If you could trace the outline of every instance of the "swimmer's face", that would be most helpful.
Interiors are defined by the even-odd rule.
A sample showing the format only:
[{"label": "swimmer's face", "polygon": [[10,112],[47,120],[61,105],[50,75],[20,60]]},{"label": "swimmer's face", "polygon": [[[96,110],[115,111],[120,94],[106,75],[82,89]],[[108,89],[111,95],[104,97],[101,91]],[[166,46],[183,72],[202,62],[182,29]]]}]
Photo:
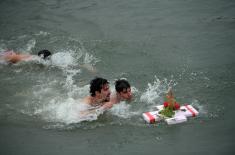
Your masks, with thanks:
[{"label": "swimmer's face", "polygon": [[110,101],[110,96],[111,92],[109,88],[109,85],[108,84],[104,84],[102,87],[100,94],[101,99],[106,102]]},{"label": "swimmer's face", "polygon": [[122,99],[125,100],[131,100],[132,96],[131,88],[126,88],[128,89],[122,89],[124,90],[119,93]]}]

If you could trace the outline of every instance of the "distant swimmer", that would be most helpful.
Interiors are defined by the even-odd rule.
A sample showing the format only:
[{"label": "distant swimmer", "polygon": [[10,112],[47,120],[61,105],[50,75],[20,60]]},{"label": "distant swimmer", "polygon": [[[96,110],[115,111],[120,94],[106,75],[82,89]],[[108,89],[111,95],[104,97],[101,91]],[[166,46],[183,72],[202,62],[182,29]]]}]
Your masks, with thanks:
[{"label": "distant swimmer", "polygon": [[[27,54],[19,53],[12,51],[14,50],[9,50],[2,52],[0,52],[0,60],[2,60],[6,62],[15,64],[16,63],[24,61],[38,60],[40,59],[45,60],[49,60],[53,63],[51,64],[55,64],[59,66],[61,62],[63,67],[63,65],[70,65],[68,64],[64,64],[62,63],[64,59],[69,58],[71,57],[64,57],[67,55],[61,55],[61,53],[56,53],[52,55],[52,54],[49,50],[45,49],[40,51],[39,51],[37,55]],[[96,73],[96,70],[92,65],[88,64],[82,64],[78,66],[81,68],[85,68],[83,69],[87,70],[92,73]],[[72,55],[71,58],[72,59],[73,59]]]},{"label": "distant swimmer", "polygon": [[108,105],[104,105],[105,102],[109,102],[110,101],[110,97],[111,91],[110,93],[109,83],[106,79],[98,77],[97,77],[92,80],[91,79],[90,86],[90,95],[86,97],[82,100],[82,102],[94,107],[106,106]]},{"label": "distant swimmer", "polygon": [[2,59],[7,62],[13,63],[17,63],[21,61],[26,61],[31,60],[36,57],[38,57],[44,59],[44,60],[50,57],[51,56],[51,52],[48,50],[42,50],[38,52],[38,55],[25,54],[17,53],[11,50],[9,50],[7,51],[1,52],[0,55],[0,59]]}]

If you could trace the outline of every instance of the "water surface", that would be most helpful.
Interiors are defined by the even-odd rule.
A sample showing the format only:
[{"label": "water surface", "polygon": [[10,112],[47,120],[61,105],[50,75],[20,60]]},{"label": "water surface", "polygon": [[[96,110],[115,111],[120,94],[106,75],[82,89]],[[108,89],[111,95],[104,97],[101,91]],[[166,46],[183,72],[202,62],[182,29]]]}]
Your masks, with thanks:
[{"label": "water surface", "polygon": [[[72,0],[68,1],[54,0],[23,1],[11,0],[1,0],[0,5],[0,50],[11,49],[24,53],[35,54],[42,49],[48,49],[54,53],[52,61],[45,62],[41,61],[27,62],[11,65],[1,62],[0,67],[0,138],[0,154],[57,154],[95,154],[99,155],[110,154],[199,154],[234,154],[234,122],[235,66],[234,44],[235,38],[235,2],[228,0],[196,0],[150,0],[146,1],[136,0],[121,1],[117,0]],[[95,116],[83,121],[78,117],[77,111],[81,108],[79,100],[89,93],[89,81],[96,76],[101,76],[108,79],[112,90],[114,89],[114,81],[119,78],[125,78],[131,83],[135,98],[131,104],[121,103],[103,114]],[[163,122],[149,125],[142,118],[142,113],[153,109],[154,106],[163,102],[165,93],[169,87],[172,87],[178,101],[183,104],[188,103],[199,109],[200,114],[198,118],[190,119],[186,123],[170,126]],[[96,72],[88,71],[91,66],[95,68]],[[89,67],[83,68],[84,64]]]}]

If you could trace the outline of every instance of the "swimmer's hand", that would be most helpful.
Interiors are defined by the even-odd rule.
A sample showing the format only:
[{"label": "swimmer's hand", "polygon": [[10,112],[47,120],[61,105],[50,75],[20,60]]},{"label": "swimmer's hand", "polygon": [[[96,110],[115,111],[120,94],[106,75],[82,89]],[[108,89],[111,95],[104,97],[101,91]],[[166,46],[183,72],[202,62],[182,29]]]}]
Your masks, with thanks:
[{"label": "swimmer's hand", "polygon": [[80,114],[84,116],[87,115],[96,113],[97,114],[101,114],[105,111],[111,108],[112,108],[113,104],[114,103],[109,102],[105,102],[102,106],[98,106],[90,108],[86,110],[80,112]]},{"label": "swimmer's hand", "polygon": [[91,114],[96,114],[94,113],[99,114],[100,114],[104,112],[105,108],[104,110],[103,106],[95,106],[97,107],[92,107],[86,110],[82,111],[80,111],[80,114],[83,116]]},{"label": "swimmer's hand", "polygon": [[105,102],[105,104],[101,107],[105,110],[109,110],[108,109],[112,108],[113,104],[114,103],[109,102]]}]

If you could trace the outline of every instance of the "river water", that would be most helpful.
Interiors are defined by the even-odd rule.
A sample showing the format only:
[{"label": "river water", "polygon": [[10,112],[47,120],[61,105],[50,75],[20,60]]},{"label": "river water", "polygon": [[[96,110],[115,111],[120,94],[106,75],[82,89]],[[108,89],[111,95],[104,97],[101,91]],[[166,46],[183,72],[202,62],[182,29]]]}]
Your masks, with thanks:
[{"label": "river water", "polygon": [[[111,155],[174,154],[235,154],[234,118],[235,70],[235,1],[225,0],[118,0],[41,0],[34,1],[26,0],[1,0],[0,5],[0,51],[11,49],[20,53],[35,54],[42,49],[49,49],[53,54],[52,59],[48,61],[31,61],[14,64],[8,64],[0,61],[0,155],[16,154],[55,155],[70,154],[93,155]],[[100,115],[94,115],[85,119],[79,117],[78,111],[82,109],[79,100],[89,94],[89,81],[96,76],[107,78],[113,91],[114,89],[114,80],[125,77],[131,84],[135,99],[130,103],[122,102]],[[164,100],[164,96],[169,87],[173,88],[176,98],[181,104],[187,103],[196,107],[199,111],[199,117],[191,118],[186,123],[169,126],[164,122],[152,124],[146,123],[141,116],[143,112],[154,110],[154,106],[161,104]]]}]

